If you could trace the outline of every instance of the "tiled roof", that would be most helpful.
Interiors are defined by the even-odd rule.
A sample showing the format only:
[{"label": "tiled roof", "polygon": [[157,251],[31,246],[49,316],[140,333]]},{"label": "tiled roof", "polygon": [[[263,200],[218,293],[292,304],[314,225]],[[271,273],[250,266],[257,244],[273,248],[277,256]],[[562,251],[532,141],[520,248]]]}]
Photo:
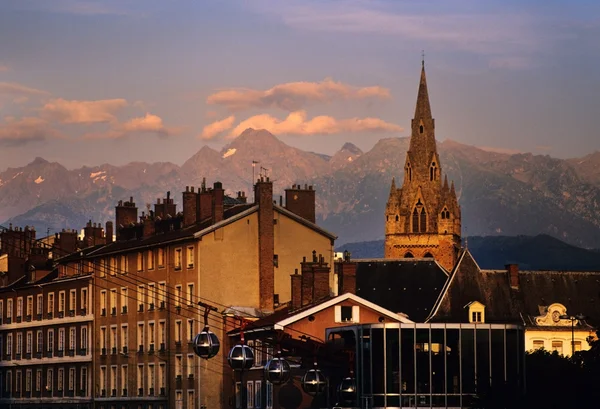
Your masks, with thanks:
[{"label": "tiled roof", "polygon": [[418,322],[423,322],[430,313],[448,277],[446,271],[436,262],[432,259],[399,259],[393,260],[377,259],[375,260],[357,260],[356,283],[356,294],[361,297],[393,312],[407,314],[409,319]]}]

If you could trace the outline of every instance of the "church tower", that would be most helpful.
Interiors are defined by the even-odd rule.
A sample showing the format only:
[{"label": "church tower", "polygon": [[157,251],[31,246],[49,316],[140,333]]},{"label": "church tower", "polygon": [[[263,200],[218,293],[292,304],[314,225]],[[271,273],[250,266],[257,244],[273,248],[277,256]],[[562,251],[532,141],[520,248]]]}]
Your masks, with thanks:
[{"label": "church tower", "polygon": [[410,258],[433,257],[447,270],[451,270],[456,263],[461,241],[461,212],[455,192],[454,183],[449,187],[447,177],[442,178],[442,171],[435,139],[435,123],[431,113],[424,65],[423,61],[415,112],[411,125],[411,136],[404,169],[404,178],[401,188],[396,187],[395,179],[392,180],[390,193],[386,208],[385,258]]}]

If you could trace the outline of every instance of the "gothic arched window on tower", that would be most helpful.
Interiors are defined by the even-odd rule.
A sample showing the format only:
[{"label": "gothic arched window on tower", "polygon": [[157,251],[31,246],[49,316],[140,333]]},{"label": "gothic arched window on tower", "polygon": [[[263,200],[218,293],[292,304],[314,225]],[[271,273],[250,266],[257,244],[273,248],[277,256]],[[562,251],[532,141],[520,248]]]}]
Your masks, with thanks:
[{"label": "gothic arched window on tower", "polygon": [[435,257],[429,252],[426,252],[428,253],[425,253],[423,257],[426,258],[431,258]]},{"label": "gothic arched window on tower", "polygon": [[412,218],[413,229],[411,230],[415,233],[418,233],[419,231],[419,214],[417,208],[415,207]]},{"label": "gothic arched window on tower", "polygon": [[420,231],[421,233],[425,233],[426,232],[427,220],[426,212],[424,208],[421,210],[420,217]]},{"label": "gothic arched window on tower", "polygon": [[447,210],[445,210],[445,217],[446,219],[450,219],[450,212]]},{"label": "gothic arched window on tower", "polygon": [[430,168],[430,181],[433,181],[437,179],[437,167],[435,162],[433,162]]},{"label": "gothic arched window on tower", "polygon": [[395,219],[396,222],[399,221],[399,216],[397,215],[396,214]]},{"label": "gothic arched window on tower", "polygon": [[447,208],[444,208],[441,213],[441,218],[444,219],[448,219],[450,218],[449,211],[448,212]]},{"label": "gothic arched window on tower", "polygon": [[423,125],[420,125],[419,130],[420,134],[423,134],[424,130],[424,129]]},{"label": "gothic arched window on tower", "polygon": [[408,252],[404,254],[404,258],[414,258],[413,254],[410,252]]}]

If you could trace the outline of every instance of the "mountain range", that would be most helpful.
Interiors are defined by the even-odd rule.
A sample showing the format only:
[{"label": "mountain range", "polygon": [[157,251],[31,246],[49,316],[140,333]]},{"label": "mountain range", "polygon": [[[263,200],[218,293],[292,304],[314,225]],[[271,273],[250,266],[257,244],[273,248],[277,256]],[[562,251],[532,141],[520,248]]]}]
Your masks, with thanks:
[{"label": "mountain range", "polygon": [[[265,130],[248,129],[220,151],[205,146],[181,165],[165,162],[155,163],[133,162],[123,166],[104,165],[68,170],[62,165],[37,158],[26,166],[0,171],[0,219],[4,224],[29,225],[44,233],[67,228],[82,228],[88,220],[102,222],[114,219],[114,207],[118,200],[133,197],[141,211],[169,191],[180,202],[179,194],[187,185],[200,186],[204,177],[209,185],[218,180],[222,182],[228,194],[234,195],[236,191],[252,192],[252,179],[266,173],[273,181],[275,194],[280,194],[293,184],[312,184],[317,191],[317,223],[339,236],[338,243],[355,242],[382,239],[384,229],[384,211],[392,178],[401,183],[409,137],[381,139],[366,153],[348,142],[332,156],[302,150],[287,145]],[[559,159],[548,156],[492,152],[446,139],[438,145],[443,170],[455,184],[462,210],[464,236],[506,236],[546,234],[573,245],[588,248],[600,248],[600,151],[581,158]],[[252,161],[260,162],[253,169]]]}]

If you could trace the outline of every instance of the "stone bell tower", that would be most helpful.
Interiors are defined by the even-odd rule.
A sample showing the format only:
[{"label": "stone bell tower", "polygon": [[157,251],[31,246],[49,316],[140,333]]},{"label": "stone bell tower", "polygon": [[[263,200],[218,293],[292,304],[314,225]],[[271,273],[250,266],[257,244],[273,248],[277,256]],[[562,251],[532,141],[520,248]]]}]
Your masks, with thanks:
[{"label": "stone bell tower", "polygon": [[433,257],[447,270],[451,270],[456,263],[461,241],[461,211],[455,192],[454,183],[449,187],[447,177],[442,181],[442,171],[435,139],[435,123],[431,113],[424,65],[423,61],[415,112],[411,125],[411,137],[404,170],[403,187],[397,188],[393,178],[386,209],[385,258],[410,258]]}]

